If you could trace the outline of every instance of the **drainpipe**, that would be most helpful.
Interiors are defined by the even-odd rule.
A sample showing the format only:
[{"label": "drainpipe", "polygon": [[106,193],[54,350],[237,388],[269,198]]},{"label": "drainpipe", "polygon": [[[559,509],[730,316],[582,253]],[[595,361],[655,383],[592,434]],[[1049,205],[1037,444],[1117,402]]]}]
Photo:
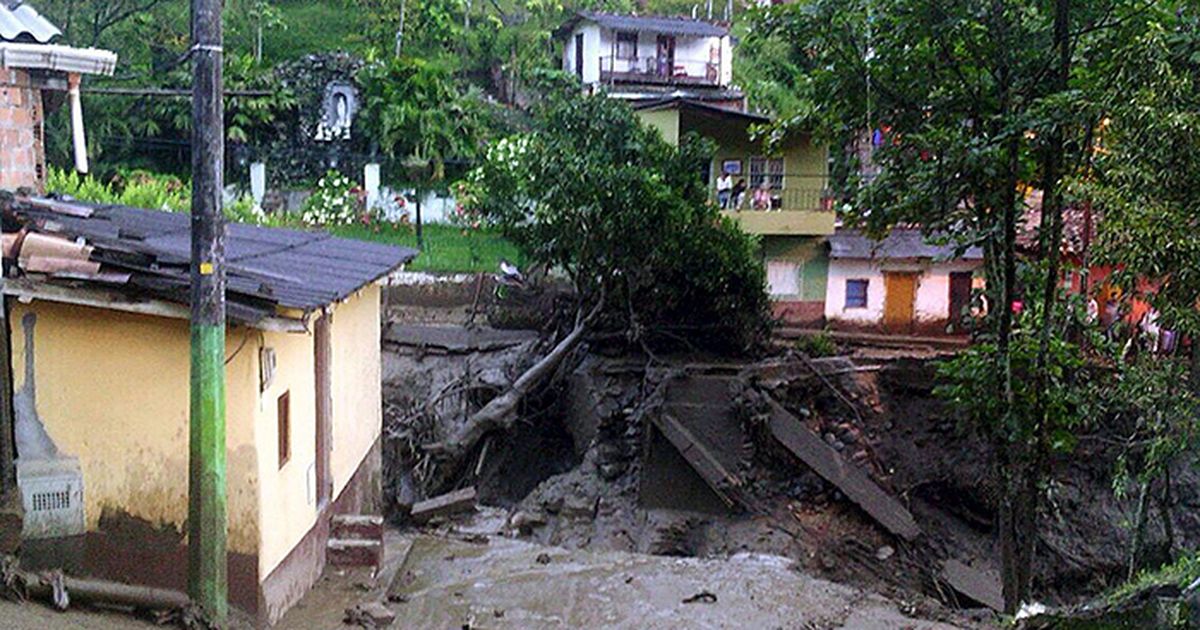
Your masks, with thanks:
[{"label": "drainpipe", "polygon": [[70,107],[72,135],[74,154],[75,169],[82,174],[88,173],[89,168],[88,163],[80,91],[80,75],[76,73],[68,73],[68,90]]}]

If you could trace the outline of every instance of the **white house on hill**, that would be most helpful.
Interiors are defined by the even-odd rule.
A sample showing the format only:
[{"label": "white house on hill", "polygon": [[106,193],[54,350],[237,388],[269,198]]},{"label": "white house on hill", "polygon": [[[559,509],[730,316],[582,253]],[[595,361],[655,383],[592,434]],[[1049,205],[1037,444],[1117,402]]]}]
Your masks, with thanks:
[{"label": "white house on hill", "polygon": [[732,49],[728,27],[706,21],[673,17],[621,15],[581,11],[556,31],[556,36],[563,41],[563,69],[578,76],[583,84],[594,89],[602,87],[610,96],[638,101],[674,95],[742,108],[743,100],[741,93],[730,88],[732,80]]}]

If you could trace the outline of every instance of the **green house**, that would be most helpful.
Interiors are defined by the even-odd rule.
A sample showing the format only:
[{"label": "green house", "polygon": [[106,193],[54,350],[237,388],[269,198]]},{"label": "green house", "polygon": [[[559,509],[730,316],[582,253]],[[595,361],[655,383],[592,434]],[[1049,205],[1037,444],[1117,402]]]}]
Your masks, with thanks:
[{"label": "green house", "polygon": [[828,263],[826,237],[834,232],[835,214],[828,199],[828,148],[805,137],[792,139],[775,152],[766,152],[762,142],[752,139],[753,126],[771,122],[768,117],[683,98],[670,98],[637,106],[635,110],[644,123],[659,130],[666,142],[677,144],[687,133],[694,132],[715,142],[718,148],[705,175],[714,203],[718,203],[717,182],[724,173],[734,182],[744,181],[746,192],[737,199],[727,198],[723,212],[748,233],[759,236],[768,278],[768,289],[774,302],[776,315],[791,323],[805,325],[819,324],[823,321]]}]

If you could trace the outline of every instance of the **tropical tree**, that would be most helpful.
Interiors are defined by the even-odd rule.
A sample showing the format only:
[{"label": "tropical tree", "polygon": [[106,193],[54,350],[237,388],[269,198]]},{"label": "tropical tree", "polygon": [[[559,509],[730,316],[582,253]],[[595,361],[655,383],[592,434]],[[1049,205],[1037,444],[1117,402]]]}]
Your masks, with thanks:
[{"label": "tropical tree", "polygon": [[[1063,207],[1073,202],[1071,182],[1089,177],[1097,130],[1104,115],[1094,96],[1108,85],[1119,45],[1145,26],[1145,17],[1159,10],[1151,3],[1122,0],[995,0],[984,3],[954,0],[810,0],[761,11],[748,27],[747,47],[779,56],[750,89],[761,94],[785,93],[773,102],[789,109],[772,135],[779,137],[798,127],[815,128],[844,149],[842,188],[847,220],[878,235],[899,224],[919,224],[932,234],[951,235],[960,246],[978,245],[984,249],[990,310],[983,340],[991,351],[978,353],[990,378],[970,380],[974,393],[957,399],[996,402],[987,414],[975,413],[976,427],[995,446],[1000,494],[998,527],[1006,608],[1012,611],[1029,598],[1039,508],[1057,432],[1073,423],[1060,402],[1072,400],[1073,379],[1061,378],[1060,348],[1067,310],[1059,307]],[[1038,275],[1020,282],[1016,235],[1025,215],[1025,191],[1042,190]],[[1022,303],[1041,305],[1015,319],[1018,294]]]}]

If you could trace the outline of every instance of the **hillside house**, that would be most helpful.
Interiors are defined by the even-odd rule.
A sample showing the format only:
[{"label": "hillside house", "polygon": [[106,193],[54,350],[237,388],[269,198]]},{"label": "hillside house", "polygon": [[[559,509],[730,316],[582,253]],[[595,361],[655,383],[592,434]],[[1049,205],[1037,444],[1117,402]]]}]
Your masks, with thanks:
[{"label": "hillside house", "polygon": [[[69,573],[183,590],[186,585],[185,522],[188,510],[190,224],[185,214],[8,195],[0,198],[3,221],[4,295],[9,300],[18,481],[26,506],[22,564],[63,569]],[[313,585],[325,566],[333,516],[377,512],[380,497],[381,431],[380,280],[416,256],[413,250],[331,237],[323,233],[229,224],[226,245],[228,261],[226,382],[229,578],[231,603],[264,624],[273,623]]]},{"label": "hillside house", "polygon": [[[775,315],[792,324],[818,325],[823,321],[828,261],[823,237],[834,233],[835,215],[826,193],[828,180],[827,148],[808,137],[794,137],[775,153],[766,152],[761,142],[751,138],[751,125],[771,122],[767,117],[679,97],[672,97],[639,105],[634,109],[644,123],[658,130],[669,143],[677,144],[686,133],[695,133],[716,142],[718,150],[702,176],[712,192],[714,203],[718,203],[716,181],[726,173],[731,180],[743,180],[746,187],[741,203],[732,200],[723,211],[749,233],[761,236],[762,248]],[[761,203],[756,205],[751,198],[758,190]]]},{"label": "hillside house", "polygon": [[881,241],[875,241],[854,230],[840,229],[829,238],[829,266],[825,310],[826,319],[832,328],[844,329],[879,330],[901,334],[961,332],[961,317],[971,310],[972,290],[983,287],[983,279],[977,276],[983,264],[982,251],[975,246],[956,256],[955,246],[929,243],[919,229],[897,228]]},{"label": "hillside house", "polygon": [[740,91],[732,88],[732,48],[728,27],[701,20],[672,17],[621,15],[581,11],[554,33],[563,43],[563,70],[576,75],[584,85],[594,90],[602,90],[611,97],[640,102],[675,95],[740,109],[744,107],[744,98]]},{"label": "hillside house", "polygon": [[61,45],[53,42],[62,34],[58,28],[43,17],[31,6],[19,0],[0,0],[0,150],[0,189],[28,188],[41,192],[45,182],[45,159],[42,138],[45,115],[63,103],[62,94],[66,94],[70,109],[75,166],[78,171],[87,173],[88,167],[80,92],[81,74],[111,75],[115,67],[117,55],[110,51]]}]

